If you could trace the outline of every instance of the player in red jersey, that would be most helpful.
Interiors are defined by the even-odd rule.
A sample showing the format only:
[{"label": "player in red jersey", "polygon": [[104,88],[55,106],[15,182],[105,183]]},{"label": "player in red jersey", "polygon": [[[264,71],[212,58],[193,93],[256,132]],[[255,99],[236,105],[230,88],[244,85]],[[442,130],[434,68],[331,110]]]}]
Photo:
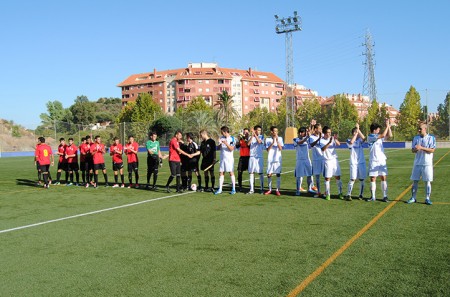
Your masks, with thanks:
[{"label": "player in red jersey", "polygon": [[65,152],[66,146],[65,139],[61,138],[59,139],[60,143],[58,147],[57,155],[59,156],[57,172],[57,180],[54,185],[59,185],[60,183],[61,172],[64,171],[65,173],[65,180],[67,185],[68,179],[68,163],[66,158],[65,157]]},{"label": "player in red jersey", "polygon": [[95,142],[91,145],[90,150],[90,152],[93,157],[94,171],[94,188],[97,188],[98,184],[98,170],[102,170],[105,182],[105,187],[109,187],[106,168],[104,160],[104,155],[106,152],[105,146],[101,141],[101,137],[97,135],[96,137],[95,135]]},{"label": "player in red jersey", "polygon": [[115,185],[114,183],[113,188],[115,188],[119,187],[118,180],[118,174],[120,171],[121,179],[121,187],[123,188],[125,187],[124,183],[123,164],[123,160],[122,156],[123,152],[123,147],[118,137],[115,137],[113,143],[110,148],[110,154],[112,157],[112,165],[114,173]]},{"label": "player in red jersey", "polygon": [[235,145],[237,146],[235,147],[240,149],[240,156],[238,166],[238,191],[242,193],[242,184],[243,172],[248,170],[249,165],[250,153],[250,147],[248,143],[250,139],[249,130],[248,128],[244,128],[242,133],[239,136],[239,142]]},{"label": "player in red jersey", "polygon": [[180,141],[182,141],[182,133],[180,130],[176,130],[174,137],[171,140],[169,144],[169,164],[171,175],[170,175],[166,184],[166,190],[169,194],[170,190],[169,186],[175,177],[176,179],[176,192],[179,193],[183,191],[180,186],[181,172],[181,160],[180,155],[184,155],[191,159],[192,156],[180,149]]},{"label": "player in red jersey", "polygon": [[136,183],[134,187],[139,188],[139,178],[138,167],[139,163],[138,158],[138,154],[137,156],[139,146],[137,142],[134,141],[134,137],[133,136],[129,136],[128,138],[128,142],[125,146],[124,151],[127,156],[128,168],[128,172],[129,184],[128,188],[132,188],[132,174],[134,171],[135,175],[135,179]]},{"label": "player in red jersey", "polygon": [[85,145],[86,141],[86,139],[84,136],[82,139],[81,137],[81,142],[79,146],[78,146],[80,158],[80,168],[82,179],[82,181],[83,185],[86,181],[86,177],[85,172],[86,174],[86,169],[85,154],[82,154],[82,146]]},{"label": "player in red jersey", "polygon": [[66,186],[72,186],[74,181],[73,182],[74,173],[75,171],[76,180],[76,184],[74,185],[78,186],[79,184],[79,175],[78,154],[78,148],[74,143],[74,142],[73,138],[69,138],[69,143],[66,147],[65,152],[65,158],[67,159],[69,175],[70,179],[70,183],[67,183]]},{"label": "player in red jersey", "polygon": [[45,143],[45,138],[43,137],[39,137],[39,143],[36,147],[35,154],[35,159],[37,163],[40,167],[40,170],[43,176],[44,184],[44,188],[49,188],[49,181],[48,177],[49,171],[49,167],[54,164],[54,159],[52,151],[50,146],[46,144]]},{"label": "player in red jersey", "polygon": [[91,145],[93,144],[92,139],[90,135],[88,135],[84,138],[86,139],[86,143],[81,145],[80,153],[83,157],[84,154],[85,162],[85,166],[86,182],[85,186],[88,187],[90,183],[93,184],[93,160],[92,156],[90,152]]}]

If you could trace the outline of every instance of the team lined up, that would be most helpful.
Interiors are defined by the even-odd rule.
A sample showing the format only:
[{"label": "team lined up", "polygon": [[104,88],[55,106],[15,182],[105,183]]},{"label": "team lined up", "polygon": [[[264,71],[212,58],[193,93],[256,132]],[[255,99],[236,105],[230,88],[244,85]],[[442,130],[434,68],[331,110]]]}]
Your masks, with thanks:
[{"label": "team lined up", "polygon": [[[242,182],[243,172],[248,171],[250,188],[247,194],[255,194],[255,174],[259,175],[261,194],[270,195],[274,190],[275,195],[280,196],[282,162],[283,138],[278,135],[278,129],[274,125],[270,129],[271,136],[264,138],[261,127],[257,125],[252,130],[244,128],[237,141],[230,133],[228,127],[222,127],[220,132],[222,136],[218,139],[218,144],[210,138],[206,130],[200,131],[201,141],[200,147],[196,144],[192,133],[187,133],[184,142],[182,131],[177,131],[169,144],[169,155],[162,155],[156,133],[150,131],[147,146],[147,189],[156,189],[159,167],[163,159],[169,158],[170,175],[165,186],[170,193],[170,185],[175,178],[177,192],[181,192],[192,188],[192,175],[196,174],[198,185],[197,191],[209,191],[217,195],[222,193],[225,173],[229,173],[232,187],[230,194],[236,194],[236,184],[234,172],[234,158],[233,153],[236,148],[240,148],[240,156],[238,166],[238,191],[242,191]],[[347,194],[343,196],[343,184],[341,178],[341,170],[335,148],[341,145],[336,134],[332,135],[331,127],[321,125],[313,120],[310,127],[303,127],[299,129],[298,137],[293,140],[296,151],[295,175],[296,179],[296,196],[307,191],[329,200],[331,196],[330,182],[333,176],[336,180],[339,198],[350,200],[356,179],[360,180],[359,199],[363,198],[365,179],[368,174],[370,178],[370,189],[371,197],[366,201],[375,201],[376,185],[376,178],[380,176],[384,202],[388,202],[387,189],[387,168],[383,142],[392,135],[388,120],[382,134],[380,125],[372,123],[367,140],[369,147],[369,169],[367,173],[363,144],[366,140],[357,123],[346,143],[350,151],[350,179],[347,186]],[[83,185],[97,187],[99,170],[103,173],[105,185],[109,187],[104,157],[106,149],[99,135],[92,141],[90,136],[86,136],[78,148],[70,137],[68,145],[62,137],[56,153],[59,157],[56,184],[60,184],[61,175],[64,170],[66,185],[80,184],[79,171],[81,169]],[[420,124],[419,135],[414,138],[412,152],[416,154],[413,171],[411,178],[414,182],[412,197],[408,203],[415,203],[418,181],[422,178],[426,183],[426,203],[430,205],[431,183],[433,177],[432,160],[434,150],[436,146],[434,136],[428,134],[426,125]],[[123,154],[127,156],[129,188],[134,187],[139,188],[138,145],[131,135],[124,147],[116,136],[109,150],[111,156],[115,182],[113,187],[125,187],[123,169]],[[39,182],[43,176],[44,187],[48,188],[51,181],[49,168],[54,162],[51,148],[46,144],[44,138],[40,137],[36,149],[36,160]],[[219,178],[219,187],[215,190],[215,181],[214,166],[216,162],[216,149],[220,149]],[[263,170],[264,166],[263,153],[264,149],[268,151],[266,175],[269,187],[264,191]],[[301,188],[304,176],[307,177],[308,191]],[[320,178],[324,177],[325,190],[322,196]],[[202,187],[202,177],[198,168],[204,172],[205,187]],[[276,186],[272,187],[272,175],[276,175]],[[77,156],[78,149],[80,153],[80,167]],[[153,174],[153,184],[149,184]],[[312,163],[309,155],[312,150]],[[203,157],[199,168],[200,156]],[[132,181],[134,172],[135,185]],[[121,183],[118,182],[119,173]]]}]

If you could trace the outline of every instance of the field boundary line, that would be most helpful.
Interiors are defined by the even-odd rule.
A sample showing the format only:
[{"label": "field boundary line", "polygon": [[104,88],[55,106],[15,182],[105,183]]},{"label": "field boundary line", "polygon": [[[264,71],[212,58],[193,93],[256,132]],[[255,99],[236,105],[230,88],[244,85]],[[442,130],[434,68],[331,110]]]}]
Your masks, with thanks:
[{"label": "field boundary line", "polygon": [[[368,230],[398,202],[411,190],[413,184],[410,184],[400,195],[395,198],[395,200],[388,205],[361,229],[349,240],[335,252],[324,262],[312,273],[287,295],[287,297],[294,297],[298,295],[331,264],[346,250],[359,238]],[[435,166],[445,157],[450,153],[449,151],[443,155],[434,165]]]}]

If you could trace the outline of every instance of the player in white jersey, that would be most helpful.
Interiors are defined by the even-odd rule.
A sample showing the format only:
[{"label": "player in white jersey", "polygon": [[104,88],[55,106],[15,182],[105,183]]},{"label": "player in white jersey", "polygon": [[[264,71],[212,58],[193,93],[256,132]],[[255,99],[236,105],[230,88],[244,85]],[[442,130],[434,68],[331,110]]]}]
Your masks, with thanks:
[{"label": "player in white jersey", "polygon": [[280,196],[281,173],[282,167],[282,157],[281,152],[284,146],[282,137],[278,136],[278,128],[272,125],[270,128],[271,133],[271,137],[265,138],[265,146],[268,152],[268,163],[267,168],[268,186],[269,190],[264,193],[264,195],[268,195],[272,193],[272,175],[276,173],[277,179],[277,185],[275,193],[278,196]]},{"label": "player in white jersey", "polygon": [[298,133],[298,137],[293,139],[293,143],[296,150],[296,165],[295,169],[296,185],[296,195],[299,196],[301,191],[305,191],[301,188],[302,181],[304,176],[307,176],[308,191],[312,191],[312,166],[311,161],[309,155],[309,148],[308,141],[309,137],[309,132],[306,127],[301,127]]},{"label": "player in white jersey", "polygon": [[406,202],[409,204],[416,202],[416,196],[419,182],[420,178],[425,182],[426,186],[426,195],[425,204],[432,205],[430,198],[431,190],[431,183],[433,180],[433,154],[435,150],[436,146],[436,141],[434,136],[427,133],[427,124],[421,123],[418,129],[419,134],[415,136],[412,142],[412,152],[416,154],[415,157],[414,164],[412,172],[410,179],[413,180],[412,193],[412,197]]},{"label": "player in white jersey", "polygon": [[351,195],[356,178],[360,180],[360,189],[359,200],[362,200],[363,196],[364,187],[364,183],[366,175],[366,165],[365,161],[363,145],[365,137],[362,133],[359,128],[359,124],[357,122],[354,129],[353,127],[352,131],[352,138],[347,140],[347,145],[350,151],[350,179],[348,185],[348,192],[347,190],[346,200],[350,201],[352,200]]},{"label": "player in white jersey", "polygon": [[343,199],[342,192],[342,182],[340,178],[341,174],[340,164],[339,166],[338,157],[335,148],[341,145],[336,135],[332,136],[331,128],[325,126],[323,129],[324,135],[320,142],[320,146],[322,150],[324,159],[324,168],[325,188],[325,200],[331,200],[330,189],[330,181],[331,177],[335,177],[338,188],[339,196],[340,199]]},{"label": "player in white jersey", "polygon": [[310,136],[308,142],[310,147],[312,151],[312,165],[313,175],[316,181],[316,189],[312,188],[318,192],[314,197],[321,197],[320,182],[320,176],[323,175],[324,167],[324,162],[323,153],[319,144],[319,142],[322,136],[322,126],[314,120],[312,120],[311,125],[313,132]]},{"label": "player in white jersey", "polygon": [[389,118],[386,122],[386,127],[383,133],[380,134],[381,125],[374,123],[370,125],[370,132],[371,132],[368,136],[367,141],[369,145],[370,150],[369,159],[369,172],[370,182],[371,198],[367,200],[368,202],[376,200],[375,196],[376,190],[376,180],[377,176],[380,176],[381,182],[381,186],[383,194],[383,201],[388,203],[387,190],[387,173],[386,156],[384,152],[383,142],[387,139],[392,135],[389,122]]},{"label": "player in white jersey", "polygon": [[251,132],[252,133],[248,143],[250,150],[249,169],[248,167],[250,178],[250,190],[247,194],[254,194],[254,177],[255,173],[259,173],[260,185],[260,190],[262,195],[263,193],[264,184],[263,169],[263,164],[264,136],[260,134],[262,133],[262,129],[260,125],[256,125]]},{"label": "player in white jersey", "polygon": [[229,134],[229,128],[226,126],[221,127],[221,132],[222,136],[220,137],[218,141],[220,149],[220,163],[219,170],[220,174],[219,179],[219,189],[213,194],[217,195],[222,193],[222,189],[224,181],[224,173],[229,172],[232,183],[232,189],[230,193],[232,195],[236,194],[235,187],[234,164],[234,158],[233,153],[235,148],[236,142],[235,138]]}]

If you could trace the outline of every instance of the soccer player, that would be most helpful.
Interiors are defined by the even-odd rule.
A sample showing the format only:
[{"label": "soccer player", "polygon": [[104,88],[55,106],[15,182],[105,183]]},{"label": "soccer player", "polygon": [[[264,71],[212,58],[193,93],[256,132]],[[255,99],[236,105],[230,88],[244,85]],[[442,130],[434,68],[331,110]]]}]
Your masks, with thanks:
[{"label": "soccer player", "polygon": [[426,195],[425,204],[432,205],[430,198],[431,192],[431,183],[433,180],[433,154],[435,150],[436,146],[436,141],[434,136],[427,133],[427,125],[423,123],[419,125],[418,131],[418,135],[413,138],[412,145],[412,152],[416,154],[415,156],[413,170],[410,179],[413,180],[412,193],[412,197],[406,202],[409,204],[415,203],[417,193],[418,185],[420,178],[425,182],[426,188]]},{"label": "soccer player", "polygon": [[314,198],[319,198],[322,196],[320,188],[320,176],[323,175],[324,167],[324,162],[323,153],[319,143],[322,137],[322,126],[313,119],[311,122],[311,129],[313,132],[309,138],[309,144],[312,151],[312,164],[313,176],[315,177],[316,187],[317,192]]},{"label": "soccer player", "polygon": [[296,195],[300,196],[301,191],[305,191],[301,187],[304,176],[307,176],[308,191],[312,191],[312,166],[311,161],[309,155],[309,148],[308,146],[309,132],[306,127],[301,127],[298,133],[298,137],[293,139],[294,146],[296,149],[296,165],[295,169],[296,185]]},{"label": "soccer player", "polygon": [[181,194],[182,190],[180,184],[181,164],[181,160],[180,155],[184,155],[190,157],[190,155],[185,152],[181,150],[179,142],[181,141],[182,137],[182,133],[180,130],[176,130],[174,137],[171,140],[169,144],[169,164],[171,175],[170,175],[166,184],[166,190],[169,194],[171,192],[169,187],[174,178],[176,178],[176,192]]},{"label": "soccer player", "polygon": [[339,196],[340,199],[343,199],[342,190],[342,182],[340,178],[341,172],[337,154],[335,148],[340,145],[337,135],[332,136],[331,128],[325,126],[323,129],[324,134],[322,139],[320,141],[320,146],[322,150],[324,159],[324,174],[323,174],[325,181],[325,200],[331,200],[330,191],[330,181],[331,177],[335,177],[338,188]]},{"label": "soccer player", "polygon": [[[42,183],[41,184],[42,177],[42,173],[40,165],[36,158],[35,157],[34,161],[38,174],[38,183],[37,181],[36,186],[40,186]],[[40,141],[40,137],[39,136],[38,141],[35,147],[35,152],[36,152],[38,148],[41,143]]]},{"label": "soccer player", "polygon": [[35,159],[37,163],[40,167],[40,170],[43,176],[44,184],[44,188],[48,189],[49,187],[49,181],[48,177],[49,171],[49,167],[54,164],[54,159],[51,147],[45,143],[45,138],[43,137],[39,137],[39,145],[36,146],[35,155]]},{"label": "soccer player", "polygon": [[230,193],[232,195],[236,194],[235,187],[234,164],[234,160],[233,153],[235,148],[236,142],[235,138],[229,134],[229,128],[226,126],[221,127],[221,132],[222,136],[218,140],[219,145],[220,149],[219,184],[219,189],[213,194],[217,195],[222,193],[223,184],[224,182],[224,172],[229,172],[232,184],[232,189]]},{"label": "soccer player", "polygon": [[85,168],[86,180],[85,187],[88,188],[90,184],[94,185],[93,178],[93,159],[92,155],[90,151],[91,147],[95,144],[92,141],[92,140],[91,136],[87,135],[85,138],[85,142],[81,144],[80,149],[80,153],[81,159],[84,155],[84,164]]},{"label": "soccer player", "polygon": [[118,137],[114,137],[113,142],[113,143],[110,147],[110,154],[112,157],[112,168],[113,168],[115,184],[114,183],[113,188],[117,188],[119,187],[118,180],[118,175],[120,172],[121,180],[121,188],[125,187],[124,181],[123,164],[123,147]]},{"label": "soccer player", "polygon": [[281,136],[278,136],[278,129],[275,125],[270,127],[271,137],[265,138],[265,146],[268,152],[268,164],[267,169],[268,187],[268,191],[265,192],[264,195],[268,195],[272,193],[272,175],[276,173],[277,179],[277,184],[275,192],[276,196],[280,196],[281,175],[282,165],[282,156],[281,152],[284,146],[283,140]]},{"label": "soccer player", "polygon": [[248,170],[249,161],[250,155],[250,148],[248,143],[249,139],[249,130],[248,128],[244,128],[242,134],[239,135],[239,142],[236,143],[236,148],[240,148],[240,155],[238,165],[238,191],[242,193],[242,180],[243,172]]},{"label": "soccer player", "polygon": [[352,200],[351,195],[355,181],[358,178],[360,182],[359,200],[362,200],[363,198],[364,185],[366,173],[366,164],[364,154],[363,144],[365,139],[365,137],[362,133],[359,128],[359,124],[357,122],[355,126],[352,130],[352,138],[347,140],[347,145],[350,151],[350,179],[348,185],[348,189],[346,197],[346,200],[350,201]]},{"label": "soccer player", "polygon": [[389,118],[386,122],[386,127],[383,133],[380,134],[381,125],[374,123],[370,125],[370,133],[367,139],[369,146],[370,150],[369,159],[369,172],[370,182],[371,198],[367,200],[368,202],[376,200],[375,196],[376,190],[376,180],[377,176],[380,176],[381,182],[381,186],[383,194],[383,202],[389,202],[387,195],[387,173],[386,156],[384,152],[383,142],[387,139],[392,135],[389,122]]},{"label": "soccer player", "polygon": [[147,154],[148,152],[147,159],[147,184],[146,188],[150,190],[150,179],[153,173],[153,183],[151,187],[152,191],[157,189],[156,184],[158,176],[159,170],[160,160],[167,158],[167,154],[163,156],[160,150],[160,144],[157,138],[157,133],[153,131],[149,133],[149,139],[146,144]]},{"label": "soccer player", "polygon": [[194,141],[192,133],[186,133],[186,144],[179,144],[182,150],[187,153],[192,157],[188,158],[183,158],[185,155],[181,156],[182,163],[181,168],[182,181],[184,189],[191,189],[192,177],[193,172],[197,177],[198,186],[197,191],[201,192],[203,191],[202,187],[202,183],[201,176],[199,172],[198,167],[200,151],[198,145]]},{"label": "soccer player", "polygon": [[83,147],[86,143],[86,139],[84,136],[82,139],[81,137],[81,142],[78,148],[79,148],[80,158],[80,166],[81,174],[83,185],[85,184],[86,180],[86,155],[82,153],[82,145]]},{"label": "soccer player", "polygon": [[264,162],[263,158],[264,142],[264,137],[262,134],[262,130],[261,126],[257,125],[253,128],[251,139],[250,137],[248,143],[250,150],[249,167],[248,165],[250,184],[250,189],[247,194],[254,194],[254,184],[255,176],[254,178],[255,173],[259,174],[260,184],[260,193],[263,194],[264,188],[263,166]]},{"label": "soccer player", "polygon": [[74,185],[78,186],[79,184],[79,174],[78,153],[78,148],[74,143],[74,142],[73,138],[69,138],[69,145],[66,146],[65,151],[65,158],[67,159],[67,163],[70,179],[70,183],[67,183],[66,186],[70,186],[74,184],[73,177],[74,177],[74,173],[75,171],[76,180],[76,184]]},{"label": "soccer player", "polygon": [[105,187],[109,187],[106,168],[104,160],[104,155],[106,152],[105,146],[101,141],[101,137],[97,135],[96,137],[95,135],[95,141],[93,145],[92,144],[90,150],[92,157],[93,155],[94,171],[94,188],[97,188],[98,184],[98,176],[99,170],[102,170],[105,182]]},{"label": "soccer player", "polygon": [[65,173],[65,180],[67,185],[68,177],[68,165],[67,160],[65,157],[65,150],[66,146],[65,139],[61,138],[59,139],[60,143],[58,147],[57,156],[58,154],[59,158],[57,170],[57,180],[54,185],[59,185],[60,183],[61,172],[64,171]]},{"label": "soccer player", "polygon": [[138,155],[137,155],[139,147],[138,143],[134,141],[134,137],[133,136],[129,136],[128,138],[128,142],[125,146],[124,150],[126,155],[127,155],[128,171],[129,184],[128,188],[130,188],[134,185],[132,183],[132,179],[133,171],[135,174],[135,188],[139,188],[139,174],[138,170],[139,164]]},{"label": "soccer player", "polygon": [[[210,138],[206,130],[202,130],[200,133],[202,140],[200,147],[200,152],[202,156],[201,168],[204,172],[205,183],[205,187],[204,192],[214,192],[215,181],[214,166],[216,159],[216,144],[214,140]],[[210,177],[211,179],[211,188],[208,188]]]}]

